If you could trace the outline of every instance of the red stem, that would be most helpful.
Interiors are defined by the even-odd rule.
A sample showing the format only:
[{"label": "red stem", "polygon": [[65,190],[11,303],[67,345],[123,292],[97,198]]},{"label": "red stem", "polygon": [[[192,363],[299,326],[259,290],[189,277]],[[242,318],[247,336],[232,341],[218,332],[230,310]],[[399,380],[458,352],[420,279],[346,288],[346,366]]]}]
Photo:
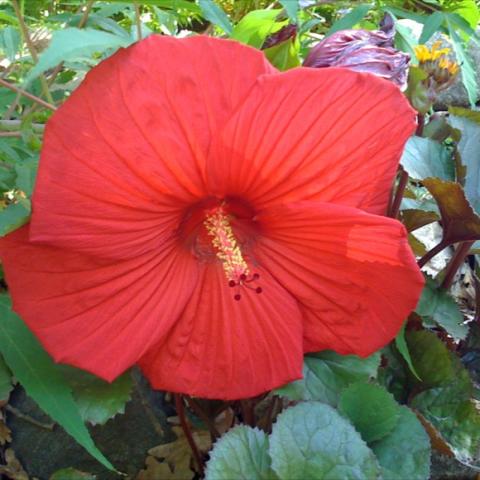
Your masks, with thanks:
[{"label": "red stem", "polygon": [[184,406],[183,402],[183,398],[181,394],[174,394],[175,400],[175,405],[182,429],[186,437],[196,462],[199,468],[199,474],[203,477],[204,470],[202,458],[197,446],[193,438],[192,433],[188,424],[185,414]]},{"label": "red stem", "polygon": [[435,256],[448,246],[449,244],[442,241],[432,249],[428,252],[417,262],[419,267],[421,268]]},{"label": "red stem", "polygon": [[472,241],[467,241],[459,244],[452,258],[447,267],[445,275],[440,288],[446,289],[450,288],[456,273],[460,267],[464,262],[470,251],[470,249],[474,242]]},{"label": "red stem", "polygon": [[396,190],[395,196],[393,200],[391,208],[389,213],[389,217],[393,218],[397,218],[399,214],[401,204],[408,181],[409,177],[407,172],[400,166],[401,170],[400,177],[398,186]]}]

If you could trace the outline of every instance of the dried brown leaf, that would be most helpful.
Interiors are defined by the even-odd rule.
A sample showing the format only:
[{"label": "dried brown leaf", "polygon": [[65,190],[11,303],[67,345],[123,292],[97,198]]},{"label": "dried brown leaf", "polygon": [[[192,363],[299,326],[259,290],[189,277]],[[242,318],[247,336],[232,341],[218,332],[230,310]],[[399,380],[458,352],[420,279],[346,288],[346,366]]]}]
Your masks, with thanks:
[{"label": "dried brown leaf", "polygon": [[0,475],[5,475],[8,479],[13,480],[29,480],[28,474],[27,474],[18,460],[15,455],[14,451],[11,449],[7,449],[5,452],[6,465],[0,465]]}]

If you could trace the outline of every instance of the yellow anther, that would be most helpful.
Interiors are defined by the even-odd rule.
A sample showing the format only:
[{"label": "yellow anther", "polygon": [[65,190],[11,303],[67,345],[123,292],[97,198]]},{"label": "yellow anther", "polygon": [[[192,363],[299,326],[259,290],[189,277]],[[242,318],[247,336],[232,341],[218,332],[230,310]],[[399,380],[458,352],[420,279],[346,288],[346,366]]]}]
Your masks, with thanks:
[{"label": "yellow anther", "polygon": [[241,250],[236,239],[232,228],[230,224],[229,217],[222,206],[214,210],[211,214],[207,215],[204,224],[208,233],[212,238],[212,243],[216,250],[217,257],[222,263],[225,274],[228,280],[237,282],[249,275],[249,268],[243,257]]}]

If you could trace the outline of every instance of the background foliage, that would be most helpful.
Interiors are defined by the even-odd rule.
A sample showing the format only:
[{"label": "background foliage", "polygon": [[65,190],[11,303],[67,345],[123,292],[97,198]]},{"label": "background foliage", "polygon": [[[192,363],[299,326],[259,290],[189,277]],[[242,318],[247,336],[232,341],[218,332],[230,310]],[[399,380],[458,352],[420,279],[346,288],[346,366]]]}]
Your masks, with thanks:
[{"label": "background foliage", "polygon": [[[25,456],[17,459],[9,426],[16,415],[37,423],[13,406],[22,388],[55,423],[70,435],[100,463],[86,474],[75,457],[59,471],[47,473],[53,479],[119,478],[119,470],[138,480],[173,478],[244,479],[342,478],[429,479],[432,447],[438,460],[447,456],[469,467],[460,474],[474,478],[480,467],[480,389],[480,306],[478,256],[480,249],[480,114],[476,109],[478,97],[477,30],[480,13],[475,0],[376,0],[371,2],[290,0],[150,0],[146,1],[0,0],[0,235],[5,235],[27,222],[44,127],[51,114],[79,84],[87,71],[113,52],[151,34],[182,36],[199,33],[231,38],[260,49],[278,69],[285,70],[300,65],[312,45],[339,30],[351,28],[376,29],[386,12],[395,20],[397,48],[413,55],[407,95],[420,114],[419,129],[406,145],[389,214],[402,220],[410,233],[411,244],[428,278],[421,300],[394,342],[368,359],[322,352],[304,357],[304,378],[254,400],[225,403],[175,397],[177,416],[165,428],[159,427],[149,399],[141,398],[154,429],[159,429],[164,443],[143,454],[141,465],[131,465],[129,457],[112,462],[115,452],[102,452],[92,438],[93,428],[105,428],[123,413],[132,396],[142,395],[137,372],[129,372],[110,385],[84,372],[54,364],[12,309],[4,281],[0,301],[0,474],[12,479],[29,478],[21,463],[29,464]],[[447,43],[460,67],[456,97],[429,96],[425,86],[426,75],[414,58],[414,46],[439,39]],[[30,475],[47,475],[31,470]]]}]

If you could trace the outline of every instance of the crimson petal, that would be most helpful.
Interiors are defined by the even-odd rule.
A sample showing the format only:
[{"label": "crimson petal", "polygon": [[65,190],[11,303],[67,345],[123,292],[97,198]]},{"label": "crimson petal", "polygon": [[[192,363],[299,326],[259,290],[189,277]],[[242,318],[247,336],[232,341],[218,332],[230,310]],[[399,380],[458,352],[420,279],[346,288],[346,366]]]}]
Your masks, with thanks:
[{"label": "crimson petal", "polygon": [[382,347],[394,337],[408,315],[415,307],[423,286],[424,280],[408,244],[405,229],[400,222],[387,218],[369,214],[353,208],[317,202],[300,202],[293,204],[272,208],[257,217],[263,228],[263,235],[256,246],[255,255],[259,263],[265,267],[277,281],[300,302],[305,319],[304,330],[304,347],[306,351],[334,350],[342,354],[368,355]]},{"label": "crimson petal", "polygon": [[204,175],[205,161],[212,135],[226,120],[245,97],[260,74],[275,72],[260,52],[237,43],[200,36],[181,40],[153,35],[143,41],[119,51],[90,71],[83,82],[53,116],[47,126],[33,202],[33,214],[30,233],[32,240],[113,258],[126,258],[156,248],[171,237],[171,233],[178,221],[179,209],[205,195]]},{"label": "crimson petal", "polygon": [[112,380],[133,364],[154,344],[166,335],[181,313],[195,286],[198,276],[198,266],[189,253],[170,242],[157,252],[146,253],[131,259],[121,261],[100,259],[62,249],[28,243],[28,225],[2,239],[0,252],[13,302],[13,307],[36,335],[56,361],[80,367],[108,380]]},{"label": "crimson petal", "polygon": [[302,323],[300,310],[294,298],[262,269],[256,270],[260,275],[259,282],[263,290],[261,294],[243,287],[240,301],[234,300],[235,289],[229,287],[221,266],[217,264],[209,264],[204,267],[203,274],[181,318],[167,338],[156,346],[140,361],[140,365],[154,388],[177,392],[184,392],[204,398],[233,399],[252,397],[301,377],[303,357],[302,348]]},{"label": "crimson petal", "polygon": [[246,198],[258,208],[305,199],[338,203],[367,210],[373,213],[385,213],[392,183],[405,142],[413,132],[415,125],[415,113],[396,86],[372,75],[334,68],[320,70],[301,68],[275,75],[266,75],[260,78],[248,97],[215,140],[209,158],[208,171],[210,187],[220,197],[228,193]]}]

